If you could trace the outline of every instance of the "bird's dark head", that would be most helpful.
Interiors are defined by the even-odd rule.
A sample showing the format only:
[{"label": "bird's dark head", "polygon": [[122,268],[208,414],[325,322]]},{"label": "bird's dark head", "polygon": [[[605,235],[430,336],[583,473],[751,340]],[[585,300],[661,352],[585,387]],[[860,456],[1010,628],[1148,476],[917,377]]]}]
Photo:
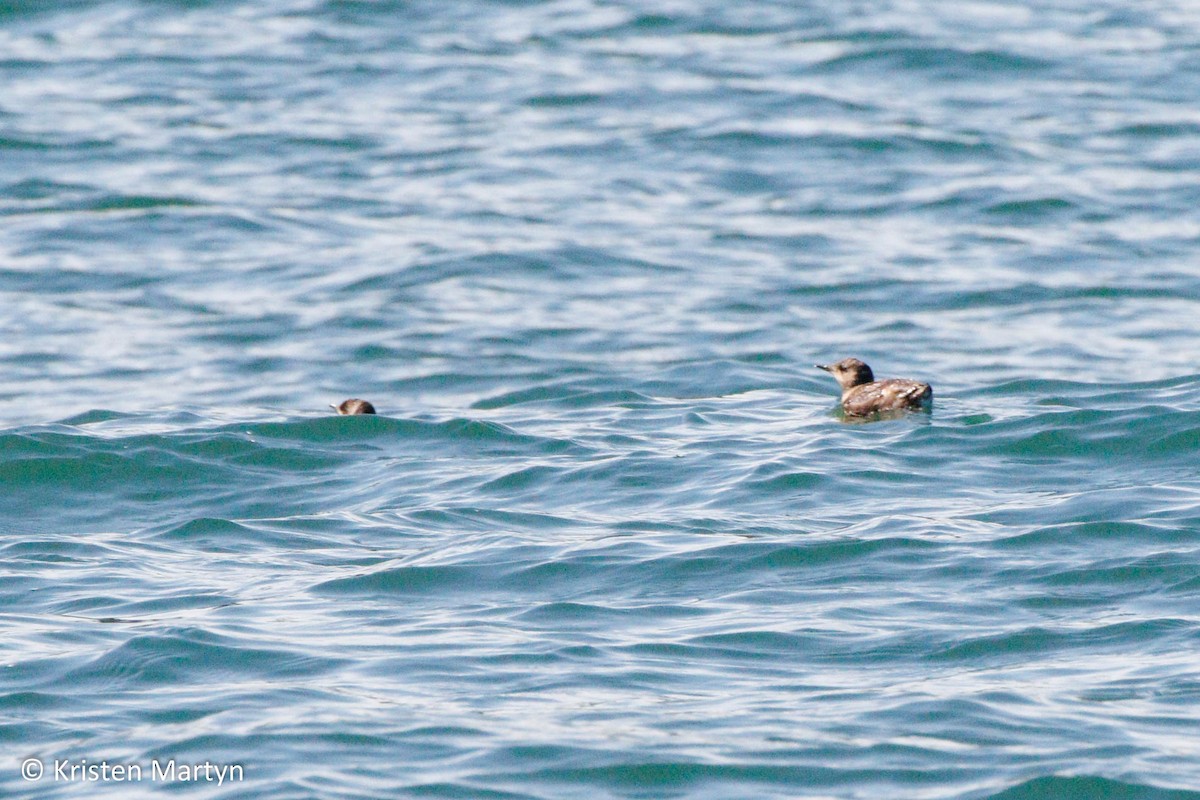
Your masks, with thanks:
[{"label": "bird's dark head", "polygon": [[874,381],[874,377],[871,369],[868,365],[856,358],[846,358],[833,364],[827,365],[814,365],[821,369],[827,371],[836,379],[843,390]]},{"label": "bird's dark head", "polygon": [[376,414],[376,410],[370,402],[359,399],[348,399],[337,405],[330,405],[341,415],[357,415],[368,414],[372,415]]}]

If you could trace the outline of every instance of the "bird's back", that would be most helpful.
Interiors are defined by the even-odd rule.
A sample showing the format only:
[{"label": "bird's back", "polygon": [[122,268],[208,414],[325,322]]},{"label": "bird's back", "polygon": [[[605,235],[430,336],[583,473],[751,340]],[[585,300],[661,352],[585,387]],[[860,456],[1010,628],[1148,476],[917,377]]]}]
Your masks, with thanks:
[{"label": "bird's back", "polygon": [[932,403],[932,390],[929,384],[905,379],[884,379],[852,387],[843,392],[842,405],[845,412],[857,416],[863,416],[875,413],[908,409],[917,409]]}]

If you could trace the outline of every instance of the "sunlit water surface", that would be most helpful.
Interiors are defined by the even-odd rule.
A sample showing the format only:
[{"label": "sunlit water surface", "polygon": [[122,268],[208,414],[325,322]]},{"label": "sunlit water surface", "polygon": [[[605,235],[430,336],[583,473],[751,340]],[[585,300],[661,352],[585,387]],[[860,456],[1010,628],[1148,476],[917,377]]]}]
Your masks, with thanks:
[{"label": "sunlit water surface", "polygon": [[[1187,3],[1038,3],[398,2],[275,0],[267,2],[21,2],[0,4],[0,359],[0,791],[17,797],[125,797],[152,791],[151,763],[240,765],[239,779],[173,781],[186,796],[278,798],[1200,798],[1200,219],[1200,12]],[[936,387],[933,414],[857,425],[838,417],[834,382],[811,366],[849,355]],[[55,779],[55,761],[143,765],[142,781]],[[327,405],[357,395],[374,401],[378,417],[333,417]],[[39,781],[21,777],[27,757],[46,765]]]}]

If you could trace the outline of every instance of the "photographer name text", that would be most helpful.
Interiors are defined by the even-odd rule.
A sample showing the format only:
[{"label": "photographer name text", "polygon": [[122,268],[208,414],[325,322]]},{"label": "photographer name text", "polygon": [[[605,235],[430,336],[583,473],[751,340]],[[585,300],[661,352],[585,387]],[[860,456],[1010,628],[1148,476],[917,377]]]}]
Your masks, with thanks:
[{"label": "photographer name text", "polygon": [[165,760],[153,759],[148,764],[130,763],[115,763],[104,759],[98,762],[85,759],[57,759],[47,762],[37,758],[27,758],[21,765],[22,776],[28,781],[37,781],[47,778],[57,782],[95,783],[114,782],[141,782],[145,780],[157,783],[214,783],[219,786],[227,782],[240,782],[244,780],[244,767],[240,764],[220,764],[209,761],[197,763],[180,762],[173,758]]}]

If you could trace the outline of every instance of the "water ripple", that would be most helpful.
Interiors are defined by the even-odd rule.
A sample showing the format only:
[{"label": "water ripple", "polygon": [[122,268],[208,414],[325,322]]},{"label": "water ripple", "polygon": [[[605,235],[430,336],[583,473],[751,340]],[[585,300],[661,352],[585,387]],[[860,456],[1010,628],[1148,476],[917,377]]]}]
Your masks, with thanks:
[{"label": "water ripple", "polygon": [[[892,3],[807,7],[706,2],[648,7],[577,0],[514,4],[289,0],[147,4],[108,1],[0,5],[0,219],[0,543],[5,641],[0,737],[19,758],[245,763],[245,782],[200,790],[221,797],[970,797],[1195,797],[1200,755],[1194,741],[1200,383],[1195,274],[1195,12],[1181,6]],[[838,414],[836,385],[809,365],[847,356],[935,385],[934,413],[855,425]],[[29,782],[0,769],[0,793],[57,797],[56,781]],[[335,417],[327,406],[356,395],[374,402],[378,416]],[[93,782],[88,792],[124,798],[129,786]]]}]

